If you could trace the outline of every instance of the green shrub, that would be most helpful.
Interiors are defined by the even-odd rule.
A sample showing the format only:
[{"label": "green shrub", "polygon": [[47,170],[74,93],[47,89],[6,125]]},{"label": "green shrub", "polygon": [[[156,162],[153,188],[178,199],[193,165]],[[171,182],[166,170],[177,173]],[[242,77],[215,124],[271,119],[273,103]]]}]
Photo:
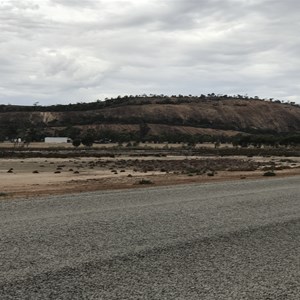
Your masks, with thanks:
[{"label": "green shrub", "polygon": [[277,174],[272,171],[268,171],[264,173],[263,176],[277,176],[275,175]]},{"label": "green shrub", "polygon": [[150,180],[146,179],[141,179],[139,182],[139,184],[152,184],[154,183]]}]

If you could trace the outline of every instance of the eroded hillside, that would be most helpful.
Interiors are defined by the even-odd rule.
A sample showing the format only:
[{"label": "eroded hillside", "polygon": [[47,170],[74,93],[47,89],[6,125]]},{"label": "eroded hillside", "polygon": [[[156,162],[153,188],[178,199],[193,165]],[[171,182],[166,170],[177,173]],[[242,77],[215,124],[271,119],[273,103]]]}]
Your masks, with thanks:
[{"label": "eroded hillside", "polygon": [[266,133],[300,133],[300,107],[296,105],[286,104],[255,99],[217,98],[208,98],[202,99],[189,97],[181,98],[158,98],[152,97],[132,100],[124,99],[118,99],[100,102],[78,105],[67,105],[44,107],[9,107],[1,106],[0,119],[0,127],[2,139],[7,137],[11,138],[29,130],[41,130],[41,135],[58,135],[71,129],[74,133],[91,129],[96,132],[111,131],[123,134],[140,134],[144,136],[157,136],[165,134],[206,135],[225,135],[230,136],[240,133],[253,133],[257,134]]}]

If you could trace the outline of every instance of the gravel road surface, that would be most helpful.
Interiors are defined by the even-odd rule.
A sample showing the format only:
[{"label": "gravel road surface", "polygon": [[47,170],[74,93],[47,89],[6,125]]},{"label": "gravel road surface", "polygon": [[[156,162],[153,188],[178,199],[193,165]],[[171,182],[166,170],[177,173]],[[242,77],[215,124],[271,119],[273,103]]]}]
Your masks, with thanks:
[{"label": "gravel road surface", "polygon": [[0,200],[0,299],[138,299],[223,299],[283,299],[300,299],[300,177],[251,180],[205,184],[88,193],[33,199]]}]

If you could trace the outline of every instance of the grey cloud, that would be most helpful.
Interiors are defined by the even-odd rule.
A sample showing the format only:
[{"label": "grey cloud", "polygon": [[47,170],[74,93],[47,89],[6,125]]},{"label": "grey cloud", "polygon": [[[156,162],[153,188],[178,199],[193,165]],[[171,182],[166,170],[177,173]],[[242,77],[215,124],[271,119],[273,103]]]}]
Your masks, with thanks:
[{"label": "grey cloud", "polygon": [[300,3],[293,0],[282,1],[276,0],[204,0],[200,1],[186,0],[162,1],[154,0],[100,1],[56,0],[45,2],[35,0],[11,1],[0,4],[0,102],[34,103],[32,99],[41,103],[73,102],[123,94],[161,93],[170,94],[197,94],[209,92],[233,94],[239,93],[265,97],[282,98],[299,101],[300,87],[298,83],[300,39],[298,33]]},{"label": "grey cloud", "polygon": [[82,7],[95,7],[95,5],[101,3],[101,1],[89,0],[83,0],[85,1],[79,0],[50,0],[53,5],[57,4],[66,6],[70,6],[70,7],[74,6],[79,8]]}]

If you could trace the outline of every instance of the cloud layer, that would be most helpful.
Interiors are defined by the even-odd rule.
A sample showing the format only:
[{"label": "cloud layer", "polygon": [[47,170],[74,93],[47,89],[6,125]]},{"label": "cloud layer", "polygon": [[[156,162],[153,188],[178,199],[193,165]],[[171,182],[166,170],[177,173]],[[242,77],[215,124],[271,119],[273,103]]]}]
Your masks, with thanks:
[{"label": "cloud layer", "polygon": [[0,0],[0,103],[23,104],[31,104],[37,101],[41,104],[51,104],[90,101],[107,97],[129,94],[189,94],[198,95],[202,93],[245,94],[252,96],[270,97],[300,102],[300,85],[299,80],[300,58],[300,38],[298,32],[299,24],[300,2],[295,0],[168,0],[164,1],[150,0]]}]

